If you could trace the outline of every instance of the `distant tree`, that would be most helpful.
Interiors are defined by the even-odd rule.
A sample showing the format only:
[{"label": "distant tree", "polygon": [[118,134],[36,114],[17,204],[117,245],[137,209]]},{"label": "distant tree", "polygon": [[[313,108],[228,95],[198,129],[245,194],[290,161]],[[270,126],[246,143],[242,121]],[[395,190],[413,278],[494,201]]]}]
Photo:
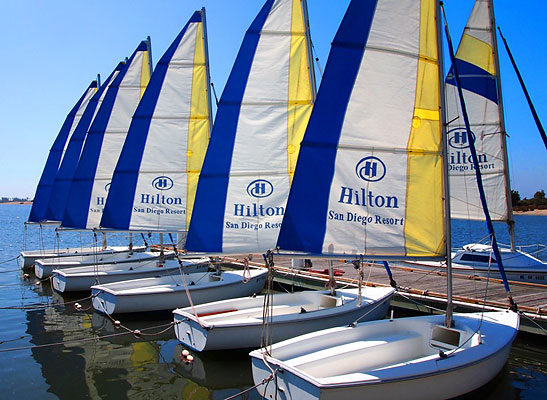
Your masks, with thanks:
[{"label": "distant tree", "polygon": [[512,206],[518,206],[521,200],[519,192],[514,190],[511,190],[511,202]]},{"label": "distant tree", "polygon": [[540,190],[542,191],[539,191],[534,194],[534,198],[532,200],[534,205],[537,206],[545,206],[547,205],[547,201],[544,190]]}]

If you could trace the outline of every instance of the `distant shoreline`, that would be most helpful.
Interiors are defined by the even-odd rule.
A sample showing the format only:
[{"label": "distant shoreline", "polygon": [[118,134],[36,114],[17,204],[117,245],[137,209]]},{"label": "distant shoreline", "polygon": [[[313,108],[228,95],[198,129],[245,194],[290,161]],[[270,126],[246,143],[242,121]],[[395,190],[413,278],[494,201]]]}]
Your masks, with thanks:
[{"label": "distant shoreline", "polygon": [[516,215],[526,215],[539,216],[537,215],[543,216],[547,215],[547,209],[534,209],[536,210],[526,211],[514,211],[512,212]]},{"label": "distant shoreline", "polygon": [[[513,214],[518,215],[542,216],[547,216],[547,209],[534,209],[536,210],[524,211],[519,211],[513,210]],[[14,202],[1,202],[0,204],[32,204],[32,201],[16,201]]]}]

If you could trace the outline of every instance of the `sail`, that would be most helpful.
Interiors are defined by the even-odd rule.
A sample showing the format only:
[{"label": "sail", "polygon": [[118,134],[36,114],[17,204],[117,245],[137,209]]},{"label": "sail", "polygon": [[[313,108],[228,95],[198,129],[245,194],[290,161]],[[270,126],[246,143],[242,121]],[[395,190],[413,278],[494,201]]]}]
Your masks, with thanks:
[{"label": "sail", "polygon": [[62,161],[54,179],[45,214],[46,220],[60,222],[63,217],[70,187],[81,153],[86,136],[90,126],[95,117],[110,84],[124,66],[124,63],[119,63],[103,84],[92,97],[79,122],[69,140]]},{"label": "sail", "polygon": [[302,144],[295,174],[278,241],[280,249],[317,254],[360,254],[374,258],[442,258],[445,254],[443,187],[442,127],[440,109],[440,63],[437,45],[436,0],[395,0],[355,1],[350,4],[333,42],[315,105]]},{"label": "sail", "polygon": [[91,83],[67,116],[51,148],[43,171],[37,187],[29,217],[29,222],[39,222],[45,220],[47,207],[54,181],[66,150],[67,145],[91,99],[97,91],[97,80]]},{"label": "sail", "polygon": [[198,184],[196,198],[186,244],[187,250],[221,253],[261,252],[273,247],[276,242],[301,141],[313,104],[314,86],[311,74],[307,28],[304,18],[305,1],[300,0],[268,0],[247,31],[220,101],[209,145]]},{"label": "sail", "polygon": [[103,227],[121,230],[162,231],[187,231],[198,179],[209,138],[211,123],[208,62],[206,52],[206,36],[203,11],[194,14],[159,61],[134,116],[115,170],[100,224]]},{"label": "sail", "polygon": [[[495,28],[491,22],[492,11],[488,0],[477,0],[469,18],[456,54],[456,60],[468,113],[472,138],[474,139],[488,207],[492,220],[503,221],[511,219],[509,182],[506,158],[504,125],[501,98],[498,89],[499,73],[495,51]],[[446,79],[447,119],[449,123],[447,130],[448,137],[451,215],[454,218],[478,220],[484,220],[484,213],[481,204],[469,147],[469,135],[465,128],[455,81],[451,69]]]},{"label": "sail", "polygon": [[99,227],[100,220],[113,172],[127,134],[132,116],[140,100],[150,78],[150,72],[149,51],[147,42],[142,41],[119,73],[110,85],[99,110],[89,129],[82,152],[71,185],[61,226],[79,229],[90,229]]}]

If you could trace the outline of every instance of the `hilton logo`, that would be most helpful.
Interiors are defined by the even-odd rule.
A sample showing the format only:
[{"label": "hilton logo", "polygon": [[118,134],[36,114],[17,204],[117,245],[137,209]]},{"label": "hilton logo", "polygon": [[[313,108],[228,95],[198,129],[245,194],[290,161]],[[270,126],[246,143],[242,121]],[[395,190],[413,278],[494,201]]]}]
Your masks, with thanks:
[{"label": "hilton logo", "polygon": [[356,168],[356,173],[358,177],[366,181],[372,182],[376,182],[381,180],[385,177],[386,173],[386,167],[384,163],[378,158],[373,156],[369,156],[362,159],[357,163]]},{"label": "hilton logo", "polygon": [[247,187],[247,193],[251,196],[257,198],[262,198],[270,196],[273,192],[273,186],[268,180],[259,179],[250,183]]},{"label": "hilton logo", "polygon": [[469,143],[470,137],[475,143],[475,135],[471,132],[470,136],[465,129],[460,128],[456,128],[448,131],[448,142],[451,147],[457,149],[464,149],[469,147]]},{"label": "hilton logo", "polygon": [[166,176],[158,176],[160,177],[156,177],[152,182],[152,185],[155,189],[160,190],[168,190],[172,188],[174,184],[173,185],[173,181],[168,177]]}]

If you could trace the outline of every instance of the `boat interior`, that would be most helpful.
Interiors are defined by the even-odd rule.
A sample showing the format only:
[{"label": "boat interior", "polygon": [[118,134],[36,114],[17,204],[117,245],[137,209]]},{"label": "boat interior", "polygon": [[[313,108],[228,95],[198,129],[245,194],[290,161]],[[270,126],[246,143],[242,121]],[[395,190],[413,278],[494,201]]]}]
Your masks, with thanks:
[{"label": "boat interior", "polygon": [[[418,363],[443,357],[444,352],[455,349],[459,346],[467,348],[478,344],[478,335],[471,331],[466,331],[442,326],[435,323],[427,324],[427,329],[415,329],[419,326],[402,325],[393,330],[391,322],[386,329],[386,324],[371,326],[366,330],[355,328],[346,328],[345,335],[332,334],[325,337],[321,347],[310,348],[305,341],[298,342],[293,346],[274,349],[273,356],[283,361],[286,366],[293,367],[323,383],[328,383],[361,380],[378,379],[374,376],[374,372],[387,368],[410,367]],[[309,341],[317,345],[319,340]],[[346,330],[353,329],[352,333]]]},{"label": "boat interior", "polygon": [[[332,308],[346,304],[351,301],[355,301],[355,297],[352,297],[338,293],[336,296],[314,292],[301,292],[303,293],[289,296],[282,296],[291,301],[279,301],[270,308],[272,316],[279,316],[291,314],[304,314],[310,312]],[[231,302],[224,307],[223,305],[218,305],[210,309],[196,309],[199,318],[210,323],[216,323],[229,322],[235,319],[253,319],[262,320],[263,316],[263,298],[257,298],[255,299],[245,299],[239,302]]]}]

